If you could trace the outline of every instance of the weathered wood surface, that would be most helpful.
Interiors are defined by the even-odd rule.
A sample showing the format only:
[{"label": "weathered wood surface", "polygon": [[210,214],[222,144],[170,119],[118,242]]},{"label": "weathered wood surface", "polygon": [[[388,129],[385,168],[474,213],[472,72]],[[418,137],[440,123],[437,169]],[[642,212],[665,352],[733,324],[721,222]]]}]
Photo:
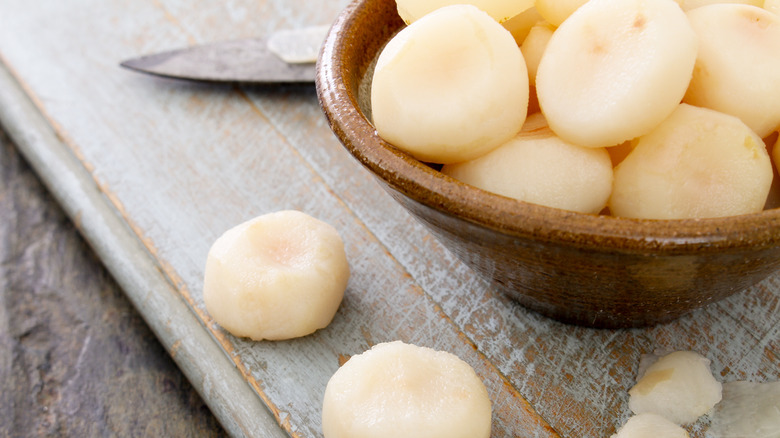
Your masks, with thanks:
[{"label": "weathered wood surface", "polygon": [[43,436],[225,436],[224,432],[206,405],[163,349],[150,330],[62,211],[15,149],[4,133],[0,130],[0,288],[0,437]]},{"label": "weathered wood surface", "polygon": [[[594,330],[563,325],[529,312],[491,290],[386,195],[365,171],[348,156],[330,132],[317,105],[313,86],[241,87],[184,83],[142,76],[116,67],[123,58],[198,43],[261,35],[280,28],[330,22],[348,1],[232,0],[220,2],[165,0],[75,0],[71,2],[6,0],[0,3],[0,58],[62,142],[62,146],[81,161],[85,173],[105,195],[104,202],[125,222],[159,269],[238,370],[284,432],[292,436],[320,437],[320,404],[326,381],[344,359],[382,341],[398,339],[453,352],[469,362],[484,380],[494,402],[494,436],[606,437],[629,416],[626,391],[633,383],[640,355],[658,350],[693,349],[709,357],[719,380],[771,381],[780,378],[780,277],[774,276],[754,288],[667,325],[639,330]],[[308,338],[284,342],[252,342],[227,335],[206,315],[201,296],[203,267],[209,246],[223,231],[258,214],[288,208],[300,209],[334,225],[343,235],[353,271],[346,297],[332,325]],[[236,423],[225,395],[191,377],[221,421]],[[200,372],[186,364],[201,363],[162,330],[154,330],[188,375]],[[169,318],[136,302],[154,329],[156,320]],[[105,255],[100,256],[117,277],[126,268]],[[695,437],[706,436],[706,420],[691,428]],[[103,253],[134,251],[119,244]],[[56,179],[42,162],[44,178]],[[89,238],[93,246],[100,243],[100,232]],[[120,281],[132,298],[138,291]],[[169,319],[168,327],[180,324],[178,317]],[[58,197],[67,205],[70,201],[65,192]],[[85,219],[72,212],[77,224]]]}]

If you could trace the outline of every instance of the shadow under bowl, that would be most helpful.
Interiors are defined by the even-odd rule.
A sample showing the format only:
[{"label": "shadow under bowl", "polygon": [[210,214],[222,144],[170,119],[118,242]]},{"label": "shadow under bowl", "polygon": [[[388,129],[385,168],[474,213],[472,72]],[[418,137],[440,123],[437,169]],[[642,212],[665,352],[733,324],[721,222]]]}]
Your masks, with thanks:
[{"label": "shadow under bowl", "polygon": [[370,121],[369,95],[372,65],[382,48],[404,24],[398,16],[394,0],[358,0],[345,9],[334,24],[326,40],[317,65],[316,83],[319,102],[332,129],[348,151],[379,180],[382,186],[452,252],[501,291],[516,299],[521,305],[562,322],[601,328],[637,327],[669,322],[695,309],[749,288],[776,271],[780,263],[780,210],[774,209],[748,215],[712,219],[642,220],[571,212],[510,199],[458,182],[380,139]]}]

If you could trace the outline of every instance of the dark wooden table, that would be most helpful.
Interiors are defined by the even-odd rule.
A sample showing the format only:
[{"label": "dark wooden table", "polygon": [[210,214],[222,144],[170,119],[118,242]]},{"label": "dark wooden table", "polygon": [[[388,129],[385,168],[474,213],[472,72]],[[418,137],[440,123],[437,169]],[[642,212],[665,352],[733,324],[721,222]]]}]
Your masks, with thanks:
[{"label": "dark wooden table", "polygon": [[0,130],[0,311],[0,437],[49,436],[187,436],[212,437],[226,435],[217,421],[75,228],[4,133]]}]

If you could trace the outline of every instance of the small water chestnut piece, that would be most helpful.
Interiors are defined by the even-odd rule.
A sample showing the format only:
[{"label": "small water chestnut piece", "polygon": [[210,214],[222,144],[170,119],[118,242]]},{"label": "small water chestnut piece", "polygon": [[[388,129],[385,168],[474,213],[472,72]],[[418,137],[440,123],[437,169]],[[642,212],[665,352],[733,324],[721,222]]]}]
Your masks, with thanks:
[{"label": "small water chestnut piece", "polygon": [[685,96],[685,103],[709,108],[738,117],[760,137],[765,137],[780,127],[780,70],[780,16],[756,6],[732,3],[720,3],[699,7],[688,11],[687,16],[699,40],[699,48],[693,76]]},{"label": "small water chestnut piece", "polygon": [[443,166],[442,172],[463,182],[497,194],[540,205],[586,213],[598,213],[604,208],[612,190],[613,176],[612,162],[606,148],[592,148],[573,145],[559,138],[547,127],[542,114],[537,113],[530,116],[519,134],[489,153],[469,161]]},{"label": "small water chestnut piece", "polygon": [[525,60],[511,33],[486,13],[472,5],[453,5],[437,9],[401,30],[386,46],[378,58],[371,85],[371,104],[374,126],[383,139],[422,161],[443,164],[464,161],[486,153],[518,133],[526,118],[530,93]]},{"label": "small water chestnut piece", "polygon": [[369,350],[350,358],[330,379],[325,390],[322,413],[322,425],[325,438],[488,438],[491,433],[491,403],[485,386],[470,365],[451,353],[396,341],[376,345]]},{"label": "small water chestnut piece", "polygon": [[651,219],[671,219],[720,217],[760,212],[764,207],[773,179],[772,164],[763,141],[738,118],[712,110],[681,104],[664,122],[647,134],[637,139],[635,146],[628,155],[615,169],[613,191],[609,202],[612,213],[617,216]]},{"label": "small water chestnut piece", "polygon": [[405,23],[409,24],[438,9],[447,6],[455,4],[468,4],[476,6],[483,10],[498,22],[503,23],[526,11],[534,6],[535,0],[397,0],[396,3],[399,16],[403,19]]},{"label": "small water chestnut piece", "polygon": [[350,273],[343,242],[337,230],[325,222],[298,211],[286,210],[263,215],[243,223],[227,231],[214,242],[208,254],[205,271],[203,296],[207,311],[218,324],[235,336],[248,337],[254,340],[281,340],[304,336],[327,326],[333,318],[342,300]]},{"label": "small water chestnut piece", "polygon": [[644,413],[632,417],[610,438],[688,438],[689,436],[686,430],[674,423],[659,415],[650,413]]},{"label": "small water chestnut piece", "polygon": [[714,379],[710,367],[710,361],[696,352],[688,351],[677,351],[661,357],[649,367],[629,391],[629,406],[635,414],[652,413],[660,415],[678,425],[693,423],[700,417],[712,409],[722,399],[722,384]]},{"label": "small water chestnut piece", "polygon": [[536,88],[540,105],[552,130],[566,141],[583,146],[596,147],[613,146],[649,132],[674,111],[684,95],[690,81],[697,53],[697,38],[685,14],[674,0],[590,0],[569,16],[555,31],[549,41],[539,64],[536,79]]}]

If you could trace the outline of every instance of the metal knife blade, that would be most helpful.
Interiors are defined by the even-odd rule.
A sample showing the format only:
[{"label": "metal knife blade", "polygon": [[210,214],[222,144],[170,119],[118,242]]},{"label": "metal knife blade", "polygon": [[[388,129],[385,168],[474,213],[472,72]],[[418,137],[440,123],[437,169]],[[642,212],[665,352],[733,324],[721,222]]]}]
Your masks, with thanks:
[{"label": "metal knife blade", "polygon": [[[298,39],[295,49],[286,48],[278,43],[272,45],[277,34],[272,35],[268,42],[261,38],[253,38],[213,43],[148,55],[126,60],[119,64],[123,67],[144,73],[170,78],[216,82],[255,83],[272,83],[313,82],[315,77],[315,66],[316,54],[327,32],[327,27],[317,26],[293,31],[284,31],[277,33],[286,35],[285,41]],[[278,50],[298,50],[288,57]],[[303,46],[303,54],[300,49],[304,41],[309,47]]]}]

